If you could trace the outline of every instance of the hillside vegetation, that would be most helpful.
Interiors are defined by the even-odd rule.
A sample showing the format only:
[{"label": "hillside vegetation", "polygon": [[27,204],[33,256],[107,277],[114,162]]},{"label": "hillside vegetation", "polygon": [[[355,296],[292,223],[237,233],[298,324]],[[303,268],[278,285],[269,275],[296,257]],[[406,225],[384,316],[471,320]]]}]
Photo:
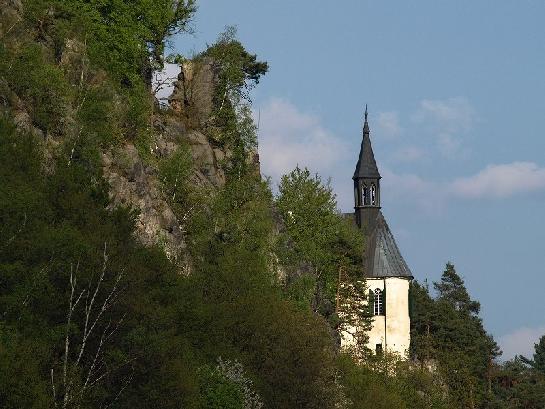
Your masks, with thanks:
[{"label": "hillside vegetation", "polygon": [[[413,359],[404,361],[392,356],[374,356],[363,348],[371,317],[366,309],[342,300],[365,299],[365,283],[361,275],[363,236],[339,214],[331,187],[307,170],[297,168],[283,177],[276,197],[259,173],[256,129],[251,117],[250,91],[270,67],[240,44],[231,28],[199,55],[170,57],[184,67],[168,108],[160,105],[152,93],[152,74],[163,67],[165,50],[171,36],[187,33],[197,6],[191,0],[0,0],[0,408],[332,408],[542,408],[545,401],[544,342],[537,347],[534,359],[520,358],[502,365],[496,364],[497,346],[483,328],[477,302],[471,300],[453,266],[448,265],[434,299],[425,285],[413,285]],[[359,322],[358,345],[351,351],[339,351],[339,333],[354,318]]]}]

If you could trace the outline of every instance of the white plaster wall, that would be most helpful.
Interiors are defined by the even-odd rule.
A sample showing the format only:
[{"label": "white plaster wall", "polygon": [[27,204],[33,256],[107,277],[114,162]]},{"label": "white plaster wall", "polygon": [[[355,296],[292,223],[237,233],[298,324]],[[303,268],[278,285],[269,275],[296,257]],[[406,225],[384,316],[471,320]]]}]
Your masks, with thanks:
[{"label": "white plaster wall", "polygon": [[377,344],[381,344],[386,351],[397,353],[402,356],[406,356],[410,342],[410,324],[408,299],[409,285],[409,280],[405,278],[391,277],[390,278],[380,279],[367,278],[367,284],[369,289],[373,291],[377,288],[383,290],[386,285],[386,316],[375,316],[373,319],[373,326],[369,334],[369,340],[368,347],[374,351]]},{"label": "white plaster wall", "polygon": [[[367,284],[369,289],[373,291],[378,288],[382,291],[386,285],[386,316],[374,316],[372,328],[368,333],[369,337],[367,347],[375,352],[376,344],[382,344],[384,350],[396,353],[403,357],[406,357],[410,342],[410,325],[408,297],[410,280],[403,278],[392,277],[390,278],[367,278]],[[341,347],[349,348],[355,345],[355,341],[352,335],[357,328],[349,328],[341,334]]]}]

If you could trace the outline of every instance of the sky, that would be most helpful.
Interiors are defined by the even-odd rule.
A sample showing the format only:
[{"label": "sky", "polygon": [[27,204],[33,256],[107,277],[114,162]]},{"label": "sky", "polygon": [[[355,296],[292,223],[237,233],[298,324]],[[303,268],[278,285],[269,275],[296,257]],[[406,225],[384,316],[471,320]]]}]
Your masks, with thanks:
[{"label": "sky", "polygon": [[382,177],[381,192],[383,212],[417,281],[438,281],[447,261],[452,261],[473,298],[481,302],[484,325],[504,350],[504,358],[533,353],[533,344],[545,331],[545,39],[545,2],[538,0],[379,1],[353,0],[330,2],[311,0],[199,0],[192,33],[177,36],[172,45],[174,51],[188,56],[214,42],[227,25],[237,25],[238,37],[248,50],[269,63],[270,70],[253,92],[253,105],[259,124],[259,144],[262,172],[275,182],[298,164],[331,180],[341,211],[352,211],[352,176],[359,152],[364,107],[368,103],[372,145]]}]

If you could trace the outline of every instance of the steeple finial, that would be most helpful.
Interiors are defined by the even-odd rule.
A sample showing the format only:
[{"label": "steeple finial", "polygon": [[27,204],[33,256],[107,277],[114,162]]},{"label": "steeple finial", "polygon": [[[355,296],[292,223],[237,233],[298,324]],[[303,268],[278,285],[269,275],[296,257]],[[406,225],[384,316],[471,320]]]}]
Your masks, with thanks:
[{"label": "steeple finial", "polygon": [[368,134],[369,132],[368,117],[368,113],[367,104],[366,104],[364,116],[364,121],[363,132]]}]

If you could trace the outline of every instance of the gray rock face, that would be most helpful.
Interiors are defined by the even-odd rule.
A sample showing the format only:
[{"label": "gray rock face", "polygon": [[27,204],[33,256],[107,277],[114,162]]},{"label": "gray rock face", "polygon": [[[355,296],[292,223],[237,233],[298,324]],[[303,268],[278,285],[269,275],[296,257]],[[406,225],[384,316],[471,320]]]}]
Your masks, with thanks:
[{"label": "gray rock face", "polygon": [[194,61],[188,61],[183,64],[172,94],[169,98],[170,105],[173,110],[191,121],[195,127],[201,127],[207,122],[213,109],[213,105],[214,89],[218,80],[218,74],[211,59],[205,58]]},{"label": "gray rock face", "polygon": [[112,206],[128,206],[135,209],[139,212],[136,226],[138,239],[145,245],[161,245],[168,257],[174,260],[178,258],[185,249],[185,243],[182,229],[174,213],[165,199],[158,179],[156,170],[144,163],[134,145],[128,144],[115,153],[109,152],[103,154],[103,175],[110,185],[110,194],[112,201]]},{"label": "gray rock face", "polygon": [[[139,213],[136,229],[137,236],[144,245],[161,245],[170,259],[182,261],[185,266],[185,271],[189,273],[189,266],[183,220],[179,220],[169,204],[160,179],[157,163],[172,156],[182,144],[189,147],[193,166],[190,183],[209,191],[221,189],[226,183],[225,169],[233,153],[227,149],[218,147],[206,134],[207,122],[213,110],[213,91],[218,78],[211,59],[201,59],[196,62],[184,63],[173,93],[169,99],[171,111],[155,115],[153,119],[154,139],[149,148],[151,159],[144,160],[141,154],[132,143],[103,154],[103,173],[110,186],[110,194],[113,206],[123,205],[136,209]],[[259,160],[257,152],[252,152],[248,158],[259,175]]]},{"label": "gray rock face", "polygon": [[179,220],[170,206],[164,193],[158,170],[154,162],[167,158],[175,152],[182,143],[189,146],[193,161],[193,169],[191,177],[191,183],[198,186],[204,186],[214,189],[220,189],[225,183],[226,177],[222,166],[223,162],[230,154],[212,146],[207,136],[198,131],[186,131],[181,119],[174,115],[160,115],[153,120],[156,131],[156,137],[150,148],[150,154],[155,160],[144,161],[134,144],[127,144],[119,148],[104,153],[102,157],[104,178],[109,182],[112,206],[127,206],[139,211],[136,228],[137,237],[145,245],[158,245],[162,247],[169,258],[173,260],[186,260],[186,246],[183,221]]}]

